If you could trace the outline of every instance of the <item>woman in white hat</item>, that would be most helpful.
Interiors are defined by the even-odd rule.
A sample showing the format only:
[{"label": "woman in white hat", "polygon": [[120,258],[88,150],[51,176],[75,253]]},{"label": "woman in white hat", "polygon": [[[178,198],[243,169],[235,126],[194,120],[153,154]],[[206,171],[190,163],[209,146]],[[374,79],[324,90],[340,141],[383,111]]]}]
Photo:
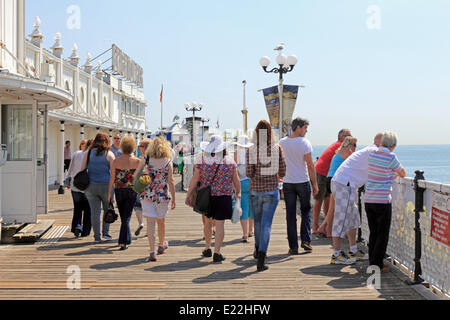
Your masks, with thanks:
[{"label": "woman in white hat", "polygon": [[243,135],[239,137],[237,144],[237,149],[234,155],[234,159],[238,166],[237,167],[241,185],[241,195],[242,193],[241,201],[242,215],[240,219],[243,232],[242,242],[247,243],[249,237],[253,236],[253,229],[254,221],[253,214],[251,210],[249,198],[250,184],[250,178],[246,174],[246,153],[249,148],[253,146],[253,143],[251,143],[247,135]]},{"label": "woman in white hat", "polygon": [[186,205],[193,206],[190,202],[191,196],[199,181],[202,187],[207,186],[211,186],[211,211],[207,216],[207,222],[205,225],[205,249],[202,254],[205,257],[212,257],[211,243],[212,235],[212,227],[214,220],[216,225],[214,262],[221,262],[226,259],[220,252],[221,247],[224,239],[224,226],[225,220],[231,220],[232,216],[232,203],[233,185],[236,192],[236,197],[240,199],[240,182],[235,161],[227,154],[226,149],[229,145],[223,141],[221,136],[216,135],[211,137],[210,142],[202,142],[200,146],[204,153],[196,158],[195,165],[194,174],[190,183],[186,199]]}]

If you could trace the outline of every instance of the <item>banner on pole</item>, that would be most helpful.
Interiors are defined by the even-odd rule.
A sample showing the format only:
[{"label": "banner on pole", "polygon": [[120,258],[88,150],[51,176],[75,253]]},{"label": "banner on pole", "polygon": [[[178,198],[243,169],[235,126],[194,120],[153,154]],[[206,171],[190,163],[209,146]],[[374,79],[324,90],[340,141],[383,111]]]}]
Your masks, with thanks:
[{"label": "banner on pole", "polygon": [[299,86],[285,85],[283,87],[283,98],[282,102],[283,106],[282,111],[282,137],[289,136],[292,134],[291,124],[296,105],[299,90]]},{"label": "banner on pole", "polygon": [[269,117],[270,122],[273,128],[273,129],[277,130],[279,127],[280,102],[280,96],[278,86],[274,86],[274,87],[263,89],[263,91],[266,107]]}]

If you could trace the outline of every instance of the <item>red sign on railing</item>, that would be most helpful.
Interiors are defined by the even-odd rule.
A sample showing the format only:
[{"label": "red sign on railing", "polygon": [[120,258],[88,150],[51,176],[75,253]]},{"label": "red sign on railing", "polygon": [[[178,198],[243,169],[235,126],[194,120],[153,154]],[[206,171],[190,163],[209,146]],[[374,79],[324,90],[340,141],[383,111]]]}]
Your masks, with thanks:
[{"label": "red sign on railing", "polygon": [[450,247],[450,197],[439,193],[433,192],[433,204],[431,218],[431,237],[445,245]]}]

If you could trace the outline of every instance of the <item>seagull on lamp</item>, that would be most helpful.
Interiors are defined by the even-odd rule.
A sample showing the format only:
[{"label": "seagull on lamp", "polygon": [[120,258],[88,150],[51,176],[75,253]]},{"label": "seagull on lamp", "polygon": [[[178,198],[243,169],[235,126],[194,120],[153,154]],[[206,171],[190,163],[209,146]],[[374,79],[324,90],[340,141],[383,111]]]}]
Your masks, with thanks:
[{"label": "seagull on lamp", "polygon": [[279,51],[281,54],[281,51],[285,49],[285,45],[284,43],[280,43],[274,50],[275,51]]}]

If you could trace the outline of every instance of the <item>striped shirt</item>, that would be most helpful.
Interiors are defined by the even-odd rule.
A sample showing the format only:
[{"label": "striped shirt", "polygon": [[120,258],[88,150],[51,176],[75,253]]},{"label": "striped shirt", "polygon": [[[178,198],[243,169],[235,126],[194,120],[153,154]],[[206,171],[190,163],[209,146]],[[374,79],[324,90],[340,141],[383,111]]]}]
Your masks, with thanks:
[{"label": "striped shirt", "polygon": [[379,203],[386,204],[392,202],[391,191],[392,191],[391,187],[397,172],[400,172],[403,168],[396,156],[386,148],[382,147],[377,150],[372,152],[369,156],[369,160],[368,181],[366,185],[365,202],[368,203]]}]

